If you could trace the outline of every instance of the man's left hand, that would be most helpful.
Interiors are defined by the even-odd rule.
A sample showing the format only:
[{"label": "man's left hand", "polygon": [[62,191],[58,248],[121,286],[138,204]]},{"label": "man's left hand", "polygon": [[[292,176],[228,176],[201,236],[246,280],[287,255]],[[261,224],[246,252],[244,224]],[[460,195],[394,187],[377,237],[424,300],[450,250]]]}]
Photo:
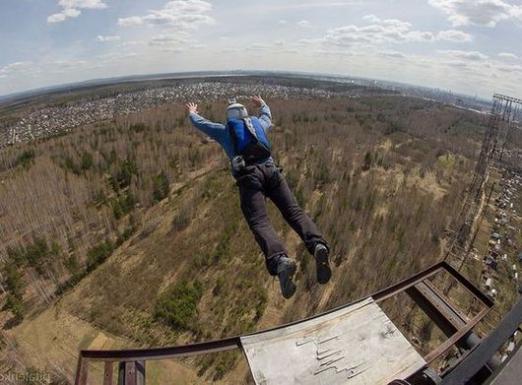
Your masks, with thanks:
[{"label": "man's left hand", "polygon": [[264,105],[265,103],[263,99],[258,95],[256,95],[251,98],[251,99],[253,103],[254,103],[256,107],[260,107]]}]

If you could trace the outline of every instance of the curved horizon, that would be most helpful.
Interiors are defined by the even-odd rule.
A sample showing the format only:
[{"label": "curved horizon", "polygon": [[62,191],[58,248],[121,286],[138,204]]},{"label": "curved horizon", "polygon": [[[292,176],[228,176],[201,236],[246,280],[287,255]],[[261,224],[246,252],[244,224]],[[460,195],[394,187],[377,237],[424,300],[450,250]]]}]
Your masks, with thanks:
[{"label": "curved horizon", "polygon": [[7,0],[0,5],[0,45],[3,54],[0,60],[0,95],[9,95],[43,88],[116,77],[199,71],[232,71],[238,67],[246,71],[258,70],[332,74],[402,83],[488,98],[496,92],[522,97],[522,48],[518,41],[522,26],[522,6],[512,0],[488,0],[480,2],[469,0],[396,0],[387,2],[350,0],[320,2],[309,0],[266,1],[262,4],[238,4],[229,0],[150,0],[146,2],[102,0],[46,0],[39,2]]}]

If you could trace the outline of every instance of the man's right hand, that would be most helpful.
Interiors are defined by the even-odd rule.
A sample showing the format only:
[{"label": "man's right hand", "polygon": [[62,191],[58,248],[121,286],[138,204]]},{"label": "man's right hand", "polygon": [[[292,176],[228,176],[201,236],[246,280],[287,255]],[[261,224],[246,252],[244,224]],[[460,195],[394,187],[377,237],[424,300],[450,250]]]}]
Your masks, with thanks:
[{"label": "man's right hand", "polygon": [[196,103],[190,102],[185,105],[186,112],[190,114],[191,113],[198,113],[198,105]]}]

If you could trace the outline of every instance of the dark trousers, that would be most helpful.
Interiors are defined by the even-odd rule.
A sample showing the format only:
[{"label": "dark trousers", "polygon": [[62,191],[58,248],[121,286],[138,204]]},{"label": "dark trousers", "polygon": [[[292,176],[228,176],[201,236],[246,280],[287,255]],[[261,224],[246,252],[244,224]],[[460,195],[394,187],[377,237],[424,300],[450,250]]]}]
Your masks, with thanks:
[{"label": "dark trousers", "polygon": [[240,193],[241,209],[248,224],[265,256],[267,269],[271,275],[277,275],[277,258],[282,255],[287,255],[287,251],[272,225],[268,216],[265,199],[270,198],[280,211],[288,223],[304,242],[308,251],[313,255],[316,244],[321,243],[328,247],[327,243],[322,236],[315,224],[298,204],[285,179],[273,161],[269,160],[263,163],[248,166],[240,175],[236,177]]}]

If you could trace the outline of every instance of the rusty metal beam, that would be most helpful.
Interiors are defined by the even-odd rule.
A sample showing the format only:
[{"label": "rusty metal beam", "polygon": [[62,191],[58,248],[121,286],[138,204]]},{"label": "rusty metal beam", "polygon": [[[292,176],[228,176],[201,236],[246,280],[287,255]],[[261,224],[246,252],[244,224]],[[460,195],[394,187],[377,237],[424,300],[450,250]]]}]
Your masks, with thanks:
[{"label": "rusty metal beam", "polygon": [[87,383],[88,367],[87,368],[88,363],[86,359],[81,355],[80,354],[77,365],[77,370],[75,378],[75,385],[86,385]]},{"label": "rusty metal beam", "polygon": [[471,331],[482,318],[488,313],[489,309],[484,309],[476,316],[464,327],[458,330],[452,335],[444,342],[434,350],[428,354],[424,357],[425,361],[429,364],[439,357],[443,354],[450,350],[453,346],[457,344],[468,335]]},{"label": "rusty metal beam", "polygon": [[98,361],[129,361],[152,360],[183,357],[207,353],[212,353],[236,349],[240,348],[240,336],[225,339],[187,345],[170,347],[146,349],[112,350],[83,350],[79,353],[84,357]]},{"label": "rusty metal beam", "polygon": [[425,282],[421,282],[407,289],[406,292],[437,325],[448,337],[452,336],[458,330],[466,326],[467,322],[449,303],[445,298],[436,291],[435,291],[431,285]]}]

